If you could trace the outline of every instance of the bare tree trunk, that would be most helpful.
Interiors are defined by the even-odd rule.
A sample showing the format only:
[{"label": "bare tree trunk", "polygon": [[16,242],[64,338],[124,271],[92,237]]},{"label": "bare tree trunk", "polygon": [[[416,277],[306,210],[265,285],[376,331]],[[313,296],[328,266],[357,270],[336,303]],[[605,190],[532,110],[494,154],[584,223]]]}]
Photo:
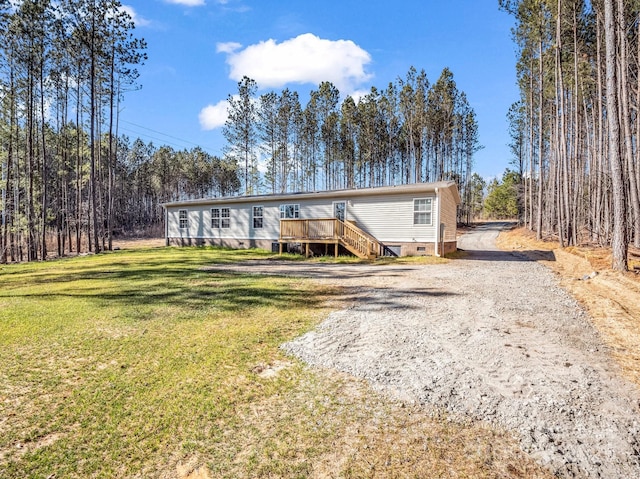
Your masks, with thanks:
[{"label": "bare tree trunk", "polygon": [[595,214],[596,222],[595,228],[598,244],[602,245],[609,242],[608,234],[604,235],[605,241],[603,241],[603,233],[604,229],[603,220],[605,216],[604,209],[606,198],[604,194],[604,185],[603,176],[605,168],[604,161],[604,153],[605,143],[604,139],[605,127],[605,121],[603,103],[604,94],[603,90],[602,67],[603,63],[602,58],[602,47],[601,40],[603,31],[601,14],[598,11],[597,16],[597,30],[596,28],[597,48],[596,62],[597,68],[597,94],[598,116],[597,148],[596,187],[596,201],[595,199],[596,210]]},{"label": "bare tree trunk", "polygon": [[80,60],[79,59],[78,70],[77,94],[76,101],[76,152],[77,156],[76,161],[76,252],[81,254],[82,215],[82,152],[81,143],[82,139],[81,94],[82,91],[80,77],[81,79],[81,71]]},{"label": "bare tree trunk", "polygon": [[41,59],[39,75],[40,97],[40,110],[41,132],[41,145],[42,167],[42,193],[41,206],[42,210],[41,219],[42,224],[41,239],[41,259],[46,261],[47,257],[46,235],[47,217],[48,187],[48,174],[46,154],[46,132],[45,101],[44,78],[44,59]]},{"label": "bare tree trunk", "polygon": [[113,133],[114,105],[115,96],[119,94],[119,90],[116,92],[114,77],[115,61],[115,53],[112,54],[110,77],[111,88],[110,97],[109,132],[109,141],[107,157],[108,169],[107,207],[107,220],[108,250],[111,251],[113,246],[112,240],[113,234],[113,209],[114,201],[113,199],[114,173],[115,156],[113,144],[114,144]]},{"label": "bare tree trunk", "polygon": [[[640,142],[640,75],[637,75],[636,92],[636,123],[635,140]],[[634,159],[635,165],[635,176],[636,188],[640,191],[640,146],[636,143],[635,155]],[[636,33],[637,37],[637,42],[636,46],[637,50],[637,65],[640,65],[640,21],[638,21]],[[634,246],[640,249],[640,235],[636,229],[634,232]],[[640,226],[635,223],[634,228]],[[629,174],[633,174],[632,169]]]},{"label": "bare tree trunk", "polygon": [[6,184],[5,185],[3,203],[3,220],[2,243],[2,249],[0,257],[0,263],[7,263],[10,254],[12,261],[14,260],[13,243],[13,232],[10,237],[9,232],[12,231],[13,220],[16,204],[12,202],[12,194],[13,196],[12,186],[14,138],[14,130],[15,92],[13,62],[11,60],[9,79],[10,88],[9,89],[9,131],[7,149]]},{"label": "bare tree trunk", "polygon": [[[581,141],[581,134],[579,108],[579,91],[580,87],[578,71],[579,64],[578,59],[580,55],[578,40],[578,19],[577,4],[573,3],[573,10],[574,70],[574,89],[572,97],[573,121],[573,153],[571,156],[571,167],[569,171],[570,176],[567,188],[567,194],[571,199],[568,211],[569,217],[568,225],[570,229],[570,243],[574,245],[578,243],[578,203],[581,197],[580,192],[584,184],[584,170],[582,166],[580,150]],[[580,176],[580,184],[578,184],[578,176]]]},{"label": "bare tree trunk", "polygon": [[628,89],[629,85],[627,72],[628,68],[628,43],[624,31],[626,31],[626,25],[624,13],[624,0],[618,0],[618,9],[617,16],[618,25],[621,31],[618,37],[619,49],[619,67],[620,75],[619,82],[622,111],[621,121],[624,131],[624,158],[623,163],[627,167],[629,179],[633,235],[634,239],[634,246],[640,247],[640,202],[634,164],[633,145],[633,139],[631,131],[631,117],[629,109],[630,99],[628,93]]},{"label": "bare tree trunk", "polygon": [[28,185],[27,202],[27,258],[29,262],[37,259],[37,253],[35,233],[34,204],[34,173],[35,169],[34,156],[35,155],[34,148],[34,101],[33,68],[30,64],[28,73],[27,108],[26,154],[28,159],[27,178]]},{"label": "bare tree trunk", "polygon": [[530,67],[529,98],[529,122],[528,120],[529,128],[529,177],[528,179],[529,187],[528,191],[529,199],[528,203],[529,207],[528,219],[526,220],[527,228],[531,231],[533,231],[533,213],[534,209],[533,200],[534,157],[534,143],[535,139],[534,118],[534,108],[533,101],[534,103],[533,91],[534,87],[533,76],[534,63],[532,57]]},{"label": "bare tree trunk", "polygon": [[556,24],[555,68],[556,78],[556,105],[558,109],[555,116],[556,120],[556,141],[557,188],[558,231],[560,246],[565,247],[565,239],[568,239],[566,222],[567,218],[566,211],[567,206],[566,201],[566,194],[568,187],[566,182],[567,172],[567,164],[566,157],[567,153],[566,142],[567,135],[566,118],[566,108],[564,94],[563,72],[561,56],[562,42],[561,20],[562,16],[562,0],[558,0]]},{"label": "bare tree trunk", "polygon": [[538,188],[537,209],[537,213],[536,236],[539,241],[542,237],[543,201],[543,193],[544,171],[543,167],[544,151],[544,133],[543,129],[544,125],[544,87],[543,50],[542,39],[539,40],[538,51],[539,56],[538,63],[538,75],[539,79],[538,104]]},{"label": "bare tree trunk", "polygon": [[97,100],[96,95],[96,50],[95,46],[96,38],[96,16],[95,5],[92,14],[92,21],[90,45],[90,75],[89,79],[90,83],[90,175],[90,183],[91,205],[93,234],[94,250],[97,254],[100,250],[98,231],[98,222],[96,192],[97,187],[96,168],[96,146],[95,142],[96,114],[96,104]]},{"label": "bare tree trunk", "polygon": [[628,271],[627,259],[628,243],[626,232],[625,189],[623,174],[623,166],[620,151],[620,120],[618,110],[618,77],[616,65],[616,49],[617,45],[616,36],[620,33],[615,24],[615,0],[604,0],[606,57],[607,99],[607,115],[609,130],[609,155],[612,184],[613,216],[612,261],[612,268],[619,271]]},{"label": "bare tree trunk", "polygon": [[19,229],[16,225],[19,221],[16,222],[20,207],[20,157],[18,153],[20,138],[20,126],[17,117],[15,98],[14,99],[12,117],[11,121],[14,128],[13,138],[15,141],[15,145],[13,148],[15,155],[14,181],[13,182],[14,189],[13,194],[13,214],[10,219],[10,225],[11,229],[10,238],[10,253],[12,262],[17,260],[22,261],[22,253],[20,248],[21,242]]}]

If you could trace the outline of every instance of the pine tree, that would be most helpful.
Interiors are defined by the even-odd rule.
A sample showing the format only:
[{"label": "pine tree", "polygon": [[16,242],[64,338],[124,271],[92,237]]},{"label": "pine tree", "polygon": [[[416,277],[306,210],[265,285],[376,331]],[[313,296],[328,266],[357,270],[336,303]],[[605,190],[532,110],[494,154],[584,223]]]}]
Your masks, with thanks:
[{"label": "pine tree", "polygon": [[256,155],[257,137],[257,117],[255,99],[257,85],[255,81],[245,76],[238,84],[238,97],[228,96],[228,117],[223,130],[223,134],[228,143],[228,156],[244,166],[242,179],[245,194],[256,194],[259,190],[259,180],[257,176],[257,159]]}]

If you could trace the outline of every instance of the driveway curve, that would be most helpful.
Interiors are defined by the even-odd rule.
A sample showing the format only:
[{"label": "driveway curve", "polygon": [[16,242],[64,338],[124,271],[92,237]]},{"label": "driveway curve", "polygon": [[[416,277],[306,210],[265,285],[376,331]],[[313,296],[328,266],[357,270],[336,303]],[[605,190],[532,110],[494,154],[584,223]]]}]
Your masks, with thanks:
[{"label": "driveway curve", "polygon": [[445,410],[455,416],[485,421],[511,431],[519,438],[522,448],[561,477],[614,478],[640,477],[640,393],[634,385],[623,379],[585,312],[568,293],[559,286],[552,272],[522,254],[498,251],[494,242],[504,223],[482,226],[461,237],[459,247],[467,252],[466,258],[439,265],[341,265],[274,262],[270,261],[223,267],[237,271],[307,277],[344,287],[351,301],[347,308],[332,313],[318,328],[283,346],[286,351],[313,365],[333,368],[368,380],[374,388],[401,399]]}]

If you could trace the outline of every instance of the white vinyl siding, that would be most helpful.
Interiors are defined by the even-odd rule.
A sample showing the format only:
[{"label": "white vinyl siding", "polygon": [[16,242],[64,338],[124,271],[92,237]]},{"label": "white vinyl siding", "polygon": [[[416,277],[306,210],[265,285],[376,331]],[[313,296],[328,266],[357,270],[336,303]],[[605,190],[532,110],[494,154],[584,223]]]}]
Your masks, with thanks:
[{"label": "white vinyl siding", "polygon": [[444,241],[451,242],[456,240],[457,214],[457,206],[452,196],[451,192],[447,189],[443,189],[441,193],[442,203],[442,207],[440,213],[440,223],[445,224],[444,237]]},{"label": "white vinyl siding", "polygon": [[[413,195],[382,195],[378,196],[355,198],[348,204],[349,220],[353,220],[357,226],[363,229],[383,243],[406,242],[434,242],[436,237],[436,230],[433,224],[419,225],[414,225],[414,212]],[[429,194],[428,198],[432,200],[432,212],[437,208],[436,197]]]},{"label": "white vinyl siding", "polygon": [[[214,199],[208,202],[186,205],[167,205],[167,234],[169,238],[220,239],[248,240],[252,239],[277,241],[279,237],[281,215],[296,219],[332,218],[334,214],[334,202],[346,202],[347,222],[352,222],[384,243],[392,245],[401,242],[435,242],[438,205],[439,200],[434,191],[421,192],[398,192],[364,195],[360,192],[353,196],[339,192],[334,195],[315,194],[300,198],[291,194],[291,201],[281,197],[272,199],[267,197],[241,199]],[[455,233],[455,222],[456,200],[453,193],[443,187],[443,207],[439,221],[446,223],[445,240]],[[431,224],[414,224],[414,199],[425,199],[430,201]],[[257,207],[262,208],[262,228],[254,227],[254,219],[259,218],[253,210]],[[213,226],[214,210],[219,210],[220,226]],[[186,228],[181,228],[180,211],[185,211],[186,215]],[[222,229],[223,209],[229,210],[225,217],[229,226]]]}]

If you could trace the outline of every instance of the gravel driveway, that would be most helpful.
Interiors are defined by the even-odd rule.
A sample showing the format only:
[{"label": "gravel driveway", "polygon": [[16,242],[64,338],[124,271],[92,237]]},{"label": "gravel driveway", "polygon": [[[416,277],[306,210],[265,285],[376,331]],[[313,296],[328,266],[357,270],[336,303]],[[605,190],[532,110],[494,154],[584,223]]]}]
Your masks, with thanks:
[{"label": "gravel driveway", "polygon": [[460,238],[459,247],[469,252],[467,258],[440,265],[341,265],[269,262],[231,267],[236,270],[308,277],[344,287],[350,303],[348,308],[334,312],[315,330],[283,346],[285,350],[310,364],[337,369],[368,380],[373,387],[401,399],[447,410],[455,416],[478,419],[507,429],[519,436],[522,448],[561,477],[640,478],[640,391],[618,375],[617,369],[582,308],[561,288],[550,271],[522,255],[498,251],[494,245],[501,223],[478,228]]}]

